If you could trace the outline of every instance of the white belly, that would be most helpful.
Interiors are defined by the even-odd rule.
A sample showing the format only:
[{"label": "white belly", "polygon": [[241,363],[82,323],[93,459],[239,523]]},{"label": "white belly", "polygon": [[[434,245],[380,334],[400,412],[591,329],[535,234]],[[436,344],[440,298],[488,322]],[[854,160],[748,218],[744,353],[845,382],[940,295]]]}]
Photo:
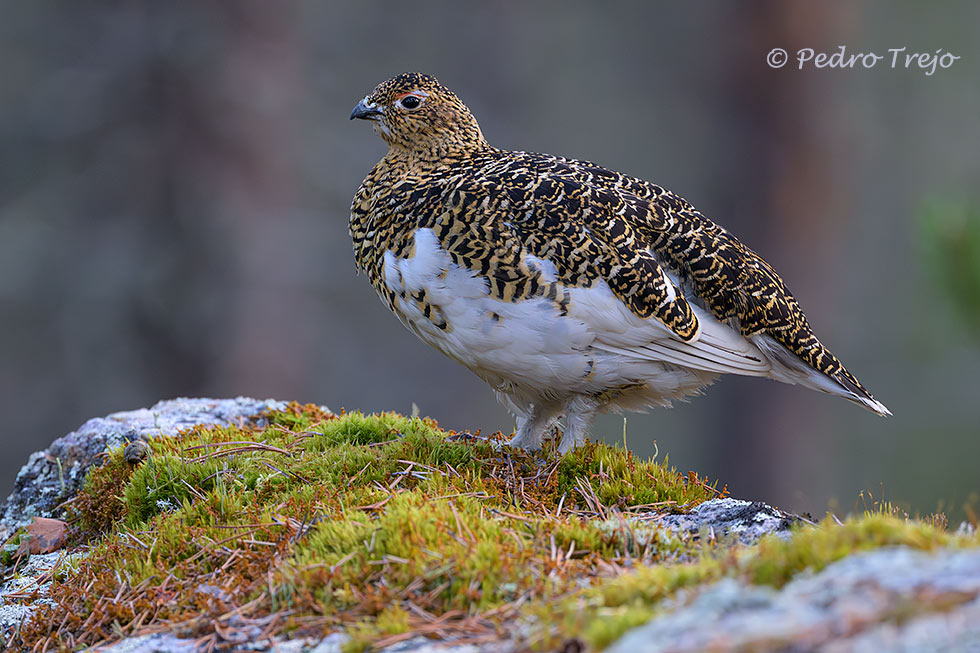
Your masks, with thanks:
[{"label": "white belly", "polygon": [[[591,288],[570,288],[571,299],[564,316],[554,302],[544,298],[507,302],[490,296],[487,282],[470,270],[455,265],[429,228],[416,231],[413,256],[400,259],[387,251],[384,260],[384,283],[395,295],[395,311],[401,321],[423,340],[470,369],[502,393],[534,402],[534,395],[555,399],[581,394],[594,395],[637,383],[644,387],[623,406],[634,409],[653,404],[668,404],[670,400],[696,391],[722,371],[766,376],[771,366],[757,348],[728,327],[697,309],[703,333],[698,343],[681,343],[658,320],[637,318],[602,281]],[[555,267],[549,261],[531,258],[550,282],[556,279]]]},{"label": "white belly", "polygon": [[[544,299],[505,302],[490,296],[487,282],[472,272],[453,263],[429,228],[416,231],[414,256],[400,260],[388,251],[384,257],[384,284],[396,294],[395,311],[401,321],[426,342],[471,369],[500,390],[506,391],[507,384],[529,385],[534,387],[567,388],[576,386],[589,372],[591,335],[584,324],[568,316],[561,316],[551,301]],[[425,316],[426,304],[430,305],[429,316]]]}]

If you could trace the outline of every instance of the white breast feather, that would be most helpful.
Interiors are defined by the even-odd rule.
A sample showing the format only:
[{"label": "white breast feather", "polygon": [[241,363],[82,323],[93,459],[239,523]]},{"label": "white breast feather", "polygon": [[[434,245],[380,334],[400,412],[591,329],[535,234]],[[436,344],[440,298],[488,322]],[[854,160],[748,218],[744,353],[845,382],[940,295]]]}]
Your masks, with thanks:
[{"label": "white breast feather", "polygon": [[501,301],[489,296],[487,282],[471,271],[455,265],[430,229],[419,229],[415,236],[415,253],[411,258],[399,259],[387,251],[384,261],[385,284],[394,292],[408,294],[424,289],[429,302],[438,307],[451,327],[446,330],[439,329],[410,298],[397,300],[396,311],[400,319],[425,341],[471,369],[496,387],[507,381],[545,387],[567,387],[587,374],[588,360],[585,352],[592,338],[585,325],[576,320],[561,317],[550,302],[544,299],[533,299],[514,303]]}]

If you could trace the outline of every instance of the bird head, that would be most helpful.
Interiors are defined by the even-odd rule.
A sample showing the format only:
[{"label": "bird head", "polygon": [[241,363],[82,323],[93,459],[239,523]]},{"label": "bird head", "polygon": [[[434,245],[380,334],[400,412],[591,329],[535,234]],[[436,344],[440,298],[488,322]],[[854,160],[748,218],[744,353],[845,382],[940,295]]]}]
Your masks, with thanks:
[{"label": "bird head", "polygon": [[350,118],[372,120],[375,124],[375,130],[388,144],[390,149],[406,151],[411,154],[438,153],[442,154],[487,146],[486,142],[472,113],[453,92],[438,82],[435,77],[419,73],[404,73],[381,83],[354,107]]}]

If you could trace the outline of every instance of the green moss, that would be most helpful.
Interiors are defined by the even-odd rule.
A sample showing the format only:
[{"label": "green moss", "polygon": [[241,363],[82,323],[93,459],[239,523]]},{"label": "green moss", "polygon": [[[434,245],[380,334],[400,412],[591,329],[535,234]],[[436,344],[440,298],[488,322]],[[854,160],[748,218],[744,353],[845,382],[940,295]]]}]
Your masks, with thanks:
[{"label": "green moss", "polygon": [[666,566],[643,566],[630,573],[579,592],[555,604],[540,608],[539,618],[552,624],[539,632],[535,645],[545,651],[568,637],[579,637],[596,649],[604,648],[632,627],[647,621],[657,613],[658,603],[681,588],[699,585],[727,576],[745,578],[754,583],[780,587],[804,570],[815,572],[850,554],[885,546],[905,546],[921,550],[931,550],[941,547],[979,546],[978,536],[952,535],[928,523],[900,518],[879,512],[869,513],[840,523],[829,517],[816,526],[799,527],[789,541],[776,536],[766,536],[756,546],[731,549],[704,549],[696,562]]},{"label": "green moss", "polygon": [[666,461],[662,464],[652,461],[636,461],[630,451],[595,443],[587,443],[560,459],[557,469],[558,491],[564,494],[582,492],[583,481],[592,485],[596,496],[605,505],[613,505],[623,508],[633,506],[672,506],[679,509],[692,506],[711,498],[727,494],[726,490],[718,490],[692,473],[685,479]]},{"label": "green moss", "polygon": [[21,540],[25,534],[22,528],[9,537],[0,549],[0,565],[7,567],[11,566],[19,556]]},{"label": "green moss", "polygon": [[559,647],[563,641],[573,638],[582,639],[595,649],[602,649],[631,628],[646,622],[656,614],[658,603],[678,590],[720,578],[723,573],[723,564],[712,557],[707,556],[695,563],[683,563],[669,566],[661,565],[640,566],[631,572],[622,574],[576,593],[552,604],[535,606],[530,609],[541,625],[532,638],[531,645],[535,650],[552,650]]},{"label": "green moss", "polygon": [[802,570],[819,571],[831,563],[853,553],[885,546],[905,546],[922,550],[932,550],[939,547],[977,545],[976,538],[953,536],[925,522],[903,519],[881,513],[869,513],[858,519],[849,520],[840,526],[829,517],[816,527],[800,530],[791,541],[783,541],[777,538],[764,538],[755,549],[748,549],[740,566],[754,583],[781,586]]},{"label": "green moss", "polygon": [[408,435],[426,435],[435,432],[435,424],[418,418],[406,418],[394,413],[383,413],[366,417],[358,413],[346,414],[343,419],[335,420],[325,423],[319,433],[315,434],[309,445],[313,450],[325,450],[341,444],[366,445],[387,442]]},{"label": "green moss", "polygon": [[818,569],[853,550],[881,545],[946,546],[962,542],[936,528],[880,515],[801,530],[790,543],[767,539],[755,551],[670,533],[625,519],[634,510],[682,511],[724,492],[691,473],[685,476],[665,463],[637,460],[621,448],[591,443],[562,458],[510,450],[500,440],[458,436],[441,430],[434,421],[391,414],[334,416],[317,407],[295,405],[268,415],[265,426],[201,427],[150,443],[151,455],[133,471],[114,450],[104,465],[92,470],[75,511],[92,544],[87,557],[73,563],[78,572],[59,576],[51,593],[58,605],[40,609],[19,634],[24,647],[75,648],[165,624],[184,637],[212,637],[242,620],[256,619],[282,633],[313,635],[341,628],[352,634],[351,651],[400,640],[422,632],[436,637],[508,629],[518,608],[535,616],[527,645],[548,651],[569,637],[580,637],[597,649],[655,613],[659,602],[679,589],[731,574],[778,585],[805,568]]}]

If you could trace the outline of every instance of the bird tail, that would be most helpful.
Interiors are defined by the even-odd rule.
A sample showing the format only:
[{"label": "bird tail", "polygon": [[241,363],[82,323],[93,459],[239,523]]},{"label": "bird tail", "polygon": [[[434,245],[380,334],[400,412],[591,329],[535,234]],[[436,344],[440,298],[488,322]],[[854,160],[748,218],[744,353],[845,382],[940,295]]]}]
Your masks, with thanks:
[{"label": "bird tail", "polygon": [[891,411],[874,397],[851,373],[846,370],[829,351],[824,350],[839,366],[837,370],[829,373],[822,372],[809,365],[798,356],[767,334],[759,334],[750,338],[774,363],[769,375],[776,380],[791,384],[797,384],[844,398],[883,417],[892,415]]},{"label": "bird tail", "polygon": [[849,372],[845,368],[841,367],[840,371],[831,377],[844,391],[841,396],[883,417],[892,415],[891,411],[879,401],[875,400],[871,393]]}]

